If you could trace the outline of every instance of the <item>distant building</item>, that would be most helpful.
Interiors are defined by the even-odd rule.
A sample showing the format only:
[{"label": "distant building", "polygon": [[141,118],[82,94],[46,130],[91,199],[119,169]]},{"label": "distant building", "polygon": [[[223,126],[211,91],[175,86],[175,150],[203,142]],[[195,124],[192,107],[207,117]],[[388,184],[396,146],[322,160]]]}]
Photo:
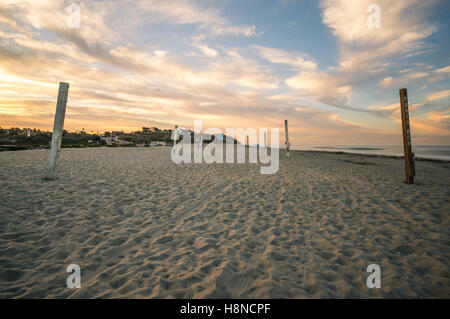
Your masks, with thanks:
[{"label": "distant building", "polygon": [[106,142],[106,145],[112,145],[117,143],[117,141],[116,137],[108,136],[104,136],[106,137],[102,137],[100,138]]},{"label": "distant building", "polygon": [[120,145],[130,144],[134,144],[133,143],[128,141],[122,140],[121,140],[117,138],[116,142]]},{"label": "distant building", "polygon": [[142,131],[145,133],[152,132],[156,132],[160,130],[156,127],[149,127],[151,128],[146,127],[142,127]]},{"label": "distant building", "polygon": [[133,143],[128,141],[122,140],[121,141],[118,137],[108,136],[106,137],[99,137],[106,142],[106,145],[111,145],[116,144],[120,145],[131,144]]},{"label": "distant building", "polygon": [[152,141],[150,144],[150,146],[166,146],[166,142],[162,141]]}]

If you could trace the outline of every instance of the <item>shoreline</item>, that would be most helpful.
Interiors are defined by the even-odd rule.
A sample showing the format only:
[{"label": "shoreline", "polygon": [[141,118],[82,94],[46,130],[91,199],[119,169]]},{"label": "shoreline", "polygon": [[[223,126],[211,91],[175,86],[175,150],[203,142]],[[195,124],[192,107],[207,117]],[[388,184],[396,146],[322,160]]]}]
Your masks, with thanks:
[{"label": "shoreline", "polygon": [[[337,154],[353,155],[365,157],[380,158],[405,159],[404,158],[404,156],[391,155],[373,154],[365,154],[348,152],[340,151],[332,151],[310,150],[290,150],[290,152],[309,152],[316,153]],[[423,157],[415,157],[415,160],[418,161],[435,162],[450,163],[450,159],[448,160]]]},{"label": "shoreline", "polygon": [[[400,159],[404,159],[404,156],[393,155],[377,154],[367,154],[339,151],[313,150],[299,150],[291,149],[290,152],[301,152],[314,153],[337,154],[344,154],[353,155],[372,158],[385,158]],[[8,152],[27,151],[34,150],[51,149],[48,147],[35,147],[23,148],[28,146],[17,145],[0,145],[0,152]],[[442,159],[427,157],[415,157],[415,161],[435,162],[446,163],[450,163],[450,159]],[[62,147],[62,149],[95,148],[115,148],[111,146],[95,146],[79,147]],[[122,147],[133,148],[142,148],[145,146],[123,146],[117,145],[118,148]],[[157,147],[172,147],[172,145],[166,145],[162,146],[151,146],[152,148]],[[15,148],[18,146],[20,147],[17,149],[5,149],[9,147]],[[285,151],[285,148],[279,148],[280,153],[281,152]]]}]

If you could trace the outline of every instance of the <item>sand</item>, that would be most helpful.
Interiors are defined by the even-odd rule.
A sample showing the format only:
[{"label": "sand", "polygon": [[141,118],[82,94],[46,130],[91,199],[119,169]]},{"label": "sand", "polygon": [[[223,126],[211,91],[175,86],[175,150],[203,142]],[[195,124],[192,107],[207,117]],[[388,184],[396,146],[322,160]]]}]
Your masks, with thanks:
[{"label": "sand", "polygon": [[[49,150],[0,152],[0,298],[408,298],[450,298],[449,255],[450,163],[416,162],[417,185],[404,184],[404,163],[402,159],[369,157],[347,154],[330,154],[311,152],[292,152],[290,158],[280,151],[280,169],[275,175],[260,175],[260,164],[175,164],[170,160],[170,147],[138,148],[62,149],[56,181],[42,181],[47,166]],[[366,286],[367,266],[373,262],[381,266],[381,289],[370,289]],[[81,268],[81,289],[66,288],[66,266],[77,263]]]}]

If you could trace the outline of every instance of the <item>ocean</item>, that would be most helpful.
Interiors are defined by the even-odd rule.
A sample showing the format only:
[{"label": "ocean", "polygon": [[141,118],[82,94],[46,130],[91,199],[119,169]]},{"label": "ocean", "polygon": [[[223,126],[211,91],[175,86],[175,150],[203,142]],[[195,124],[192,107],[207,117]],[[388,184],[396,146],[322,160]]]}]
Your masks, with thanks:
[{"label": "ocean", "polygon": [[[315,150],[319,151],[342,152],[361,154],[388,155],[391,156],[403,156],[404,154],[403,146],[386,146],[378,145],[374,146],[362,145],[355,145],[349,146],[339,145],[337,146],[328,146],[306,147],[300,147],[295,149],[302,150]],[[416,157],[425,158],[445,160],[450,160],[450,146],[440,146],[418,145],[413,145],[413,151]]]}]

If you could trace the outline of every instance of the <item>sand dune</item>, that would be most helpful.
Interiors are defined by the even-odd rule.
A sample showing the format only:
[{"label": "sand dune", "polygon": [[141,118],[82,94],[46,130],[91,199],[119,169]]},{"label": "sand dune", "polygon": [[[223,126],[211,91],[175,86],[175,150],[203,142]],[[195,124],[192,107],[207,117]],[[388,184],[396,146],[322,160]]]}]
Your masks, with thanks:
[{"label": "sand dune", "polygon": [[[145,148],[62,149],[56,181],[42,181],[47,164],[48,150],[0,152],[0,298],[335,298],[361,298],[450,297],[449,255],[450,163],[416,162],[417,185],[404,184],[404,164],[402,159],[364,157],[359,155],[292,152],[289,159],[280,151],[280,169],[275,175],[260,175],[260,164],[175,164],[170,160],[170,147]],[[81,265],[82,289],[66,288],[66,267],[73,263]],[[372,263],[380,264],[382,273],[380,289],[368,289],[366,266]]]}]

